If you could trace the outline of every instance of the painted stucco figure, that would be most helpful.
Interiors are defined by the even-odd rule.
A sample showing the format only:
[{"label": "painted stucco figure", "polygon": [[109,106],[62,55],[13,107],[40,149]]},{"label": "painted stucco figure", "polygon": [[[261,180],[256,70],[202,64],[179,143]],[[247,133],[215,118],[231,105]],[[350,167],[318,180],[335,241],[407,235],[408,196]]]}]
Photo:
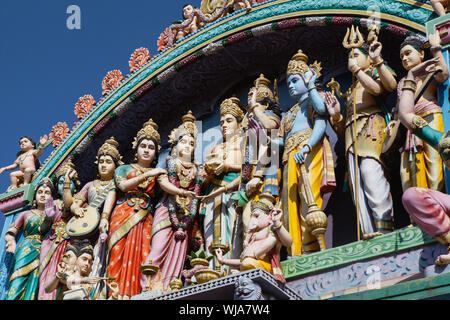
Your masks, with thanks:
[{"label": "painted stucco figure", "polygon": [[[283,167],[283,187],[281,197],[285,225],[294,239],[289,249],[289,255],[294,256],[319,251],[321,246],[317,239],[312,233],[306,222],[309,204],[306,195],[306,185],[303,180],[308,178],[314,201],[318,208],[322,208],[323,201],[322,194],[334,191],[336,184],[334,170],[334,162],[330,144],[325,134],[327,122],[327,114],[325,104],[315,85],[317,79],[320,75],[321,65],[316,62],[308,66],[308,57],[300,50],[290,59],[287,70],[287,81],[290,96],[298,102],[287,111],[282,120],[279,135],[278,143],[283,149],[282,161]],[[301,165],[306,169],[306,176],[302,175]]]},{"label": "painted stucco figure", "polygon": [[117,191],[117,201],[114,209],[110,216],[106,215],[102,216],[102,227],[109,230],[108,246],[109,256],[109,261],[107,269],[107,275],[116,279],[119,289],[118,300],[128,299],[132,296],[141,293],[140,276],[141,278],[140,268],[150,252],[150,245],[154,206],[154,197],[156,185],[156,177],[168,171],[155,167],[158,156],[160,137],[157,131],[158,127],[150,118],[138,133],[133,142],[133,148],[136,154],[136,163],[121,166],[116,169],[114,177]]},{"label": "painted stucco figure", "polygon": [[48,294],[45,291],[44,284],[53,276],[55,272],[67,245],[69,242],[70,238],[65,229],[67,223],[72,216],[70,208],[73,202],[73,194],[75,194],[79,184],[78,176],[73,163],[69,160],[56,172],[57,190],[58,197],[55,201],[56,212],[50,230],[43,239],[40,254],[39,277],[39,300],[53,300],[57,297],[55,292]]},{"label": "painted stucco figure", "polygon": [[[197,130],[192,112],[188,112],[182,119],[183,123],[177,128],[172,131],[169,137],[172,147],[171,154],[166,158],[167,174],[163,174],[158,177],[158,183],[165,194],[156,207],[154,215],[151,237],[151,250],[144,264],[151,264],[159,267],[157,274],[152,277],[150,290],[158,290],[169,291],[172,279],[179,279],[184,268],[187,254],[191,246],[191,242],[195,240],[196,235],[201,237],[201,231],[198,227],[198,218],[199,200],[202,184],[201,168],[194,161],[194,154],[197,135]],[[148,276],[142,275],[141,285],[144,289],[148,282]]]},{"label": "painted stucco figure", "polygon": [[269,193],[264,193],[259,196],[259,200],[250,202],[251,210],[251,215],[246,234],[243,250],[239,259],[229,259],[223,258],[222,251],[219,249],[214,252],[219,262],[239,269],[240,271],[244,271],[257,268],[261,268],[274,275],[277,280],[282,283],[287,282],[284,278],[279,259],[280,250],[282,246],[290,247],[292,243],[292,237],[282,224],[282,211],[278,209],[274,209],[275,198]]},{"label": "painted stucco figure", "polygon": [[[363,239],[369,239],[393,231],[393,205],[389,182],[385,176],[384,165],[381,159],[382,148],[386,135],[386,124],[391,119],[384,100],[387,94],[394,91],[397,85],[394,72],[386,64],[381,55],[382,43],[374,41],[370,45],[366,43],[349,53],[348,68],[356,81],[345,95],[346,106],[342,116],[339,103],[327,104],[331,124],[340,137],[344,137],[349,177],[353,200],[359,212],[359,223]],[[356,168],[355,164],[355,153],[358,160]],[[357,111],[354,116],[354,107]]]},{"label": "painted stucco figure", "polygon": [[232,199],[237,201],[237,210],[240,210],[238,223],[243,225],[241,228],[246,231],[248,222],[251,214],[250,206],[248,204],[251,200],[256,199],[261,192],[267,191],[277,198],[279,197],[279,184],[281,177],[281,173],[278,149],[271,148],[272,146],[268,145],[266,136],[277,135],[281,120],[281,110],[278,102],[276,80],[275,81],[273,93],[270,87],[271,82],[262,73],[254,82],[254,86],[250,88],[248,95],[248,107],[242,124],[245,134],[245,143],[244,147],[240,186],[238,192],[233,194]]},{"label": "painted stucco figure", "polygon": [[[38,295],[39,279],[39,254],[41,247],[42,238],[50,228],[56,212],[52,199],[54,188],[52,183],[48,178],[44,178],[36,187],[35,198],[35,204],[32,209],[21,213],[7,231],[5,238],[6,244],[6,252],[15,255],[15,261],[12,273],[9,282],[8,290],[5,299],[8,300],[36,300]],[[23,240],[17,249],[16,237],[21,229],[23,232]]]},{"label": "painted stucco figure", "polygon": [[[407,134],[407,138],[401,154],[401,169],[400,173],[402,182],[403,191],[411,187],[420,187],[444,192],[445,188],[443,166],[441,158],[438,151],[408,130]],[[429,36],[430,49],[432,56],[438,59],[437,66],[443,70],[435,75],[426,89],[414,106],[414,112],[425,120],[431,128],[440,131],[444,130],[442,110],[438,103],[437,90],[438,84],[443,83],[448,79],[448,69],[441,51],[439,34],[437,32]],[[425,49],[421,40],[416,37],[407,37],[401,45],[400,57],[404,68],[408,71],[419,65],[424,61],[425,55]],[[414,80],[417,82],[417,95],[421,86],[427,79],[418,77]],[[406,77],[399,81],[398,90],[399,99],[401,99],[403,85]]]},{"label": "painted stucco figure", "polygon": [[48,139],[46,135],[45,135],[39,139],[39,146],[37,146],[35,142],[31,137],[25,136],[19,139],[20,150],[17,155],[17,159],[11,165],[0,168],[0,175],[5,171],[15,170],[15,169],[19,168],[19,170],[12,172],[10,175],[11,184],[7,190],[8,192],[18,188],[23,185],[26,185],[30,183],[33,175],[39,167],[40,163],[38,159],[42,154],[45,148]]},{"label": "painted stucco figure", "polygon": [[[435,263],[439,265],[445,265],[450,263],[450,195],[434,190],[418,187],[411,187],[405,191],[402,198],[404,207],[418,226],[446,246],[449,253],[439,256]],[[436,65],[439,66],[439,58],[437,57],[426,61],[416,66],[410,70],[405,78],[401,97],[399,103],[399,118],[402,124],[406,126],[409,130],[431,146],[436,149],[442,158],[447,168],[450,168],[450,134],[433,128],[428,123],[425,119],[415,113],[415,108],[414,97],[418,84],[416,79],[436,72]]]},{"label": "painted stucco figure", "polygon": [[[115,169],[124,163],[118,149],[119,145],[112,136],[99,148],[95,162],[97,166],[98,178],[85,184],[83,188],[73,197],[74,199],[71,209],[73,216],[66,227],[67,232],[73,236],[80,239],[87,238],[92,239],[92,243],[95,243],[91,276],[100,277],[104,277],[106,273],[106,267],[108,259],[107,241],[107,220],[101,220],[102,217],[109,216],[113,209],[116,199],[114,176]],[[103,282],[99,282],[92,294],[93,299],[101,298],[106,298],[106,287]]]},{"label": "painted stucco figure", "polygon": [[240,106],[239,98],[233,97],[222,101],[220,108],[220,126],[224,142],[217,145],[213,148],[207,158],[204,166],[207,174],[204,183],[206,187],[205,195],[202,199],[202,205],[201,214],[204,215],[204,225],[205,247],[209,247],[212,243],[232,244],[231,258],[239,257],[242,247],[242,243],[243,229],[237,230],[238,223],[234,203],[230,199],[233,191],[238,188],[240,181],[240,176],[243,156],[242,152],[243,144],[243,137],[241,128],[241,124],[244,114]]}]

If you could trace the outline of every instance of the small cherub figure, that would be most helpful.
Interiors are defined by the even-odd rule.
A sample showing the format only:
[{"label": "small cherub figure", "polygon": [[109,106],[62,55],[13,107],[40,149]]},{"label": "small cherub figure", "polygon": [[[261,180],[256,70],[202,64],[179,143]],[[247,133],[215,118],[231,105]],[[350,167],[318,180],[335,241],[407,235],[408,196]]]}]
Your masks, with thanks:
[{"label": "small cherub figure", "polygon": [[234,0],[233,5],[234,11],[237,11],[242,9],[245,7],[247,12],[249,12],[250,11],[252,7],[251,2],[250,0]]},{"label": "small cherub figure", "polygon": [[193,14],[193,17],[191,23],[187,26],[178,30],[177,31],[176,39],[177,41],[195,32],[199,29],[203,27],[203,24],[200,17],[199,16],[196,8],[195,8],[190,4],[185,4],[182,10],[182,13],[184,21],[185,22],[191,19],[191,18]]},{"label": "small cherub figure", "polygon": [[438,16],[442,16],[446,14],[446,11],[449,4],[449,0],[430,0],[431,5]]},{"label": "small cherub figure", "polygon": [[19,170],[15,171],[10,174],[11,184],[7,191],[11,191],[21,186],[23,180],[23,185],[29,184],[33,175],[39,167],[40,163],[38,159],[42,154],[45,148],[45,145],[48,139],[46,134],[40,138],[38,149],[36,147],[36,143],[31,137],[27,136],[20,138],[19,143],[21,149],[17,155],[17,158],[14,163],[8,166],[0,168],[0,175],[5,171],[15,170],[13,169],[19,168]]}]

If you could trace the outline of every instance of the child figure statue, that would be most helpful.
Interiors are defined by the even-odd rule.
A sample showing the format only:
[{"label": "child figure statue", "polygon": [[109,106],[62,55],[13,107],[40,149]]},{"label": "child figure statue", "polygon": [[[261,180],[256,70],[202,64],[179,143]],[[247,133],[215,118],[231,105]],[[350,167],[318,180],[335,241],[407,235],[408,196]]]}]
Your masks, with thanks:
[{"label": "child figure statue", "polygon": [[26,185],[30,183],[33,175],[39,167],[40,163],[38,159],[42,154],[44,150],[48,139],[46,134],[40,139],[38,148],[35,142],[31,137],[25,136],[19,139],[19,143],[21,150],[18,152],[17,157],[13,164],[0,168],[0,175],[5,171],[13,170],[19,168],[19,170],[15,171],[10,174],[11,184],[7,191],[8,192],[18,188],[23,185]]}]

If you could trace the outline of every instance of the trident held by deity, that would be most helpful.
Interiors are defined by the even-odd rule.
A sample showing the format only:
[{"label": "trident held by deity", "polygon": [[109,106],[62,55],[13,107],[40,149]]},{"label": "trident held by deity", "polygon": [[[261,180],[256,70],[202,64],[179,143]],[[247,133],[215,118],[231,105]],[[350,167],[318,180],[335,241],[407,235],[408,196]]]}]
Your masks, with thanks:
[{"label": "trident held by deity", "polygon": [[[356,108],[356,84],[355,79],[356,75],[354,73],[352,79],[353,97],[352,101],[353,109],[353,128],[354,148],[355,170],[355,197],[357,220],[357,226],[358,242],[360,239],[360,235],[359,196],[359,177],[358,156],[357,145]],[[357,26],[355,31],[353,24],[350,31],[348,27],[346,34],[342,43],[343,47],[347,49],[351,49],[352,53],[352,59],[354,59],[354,50],[361,47],[364,43],[364,39]]]}]

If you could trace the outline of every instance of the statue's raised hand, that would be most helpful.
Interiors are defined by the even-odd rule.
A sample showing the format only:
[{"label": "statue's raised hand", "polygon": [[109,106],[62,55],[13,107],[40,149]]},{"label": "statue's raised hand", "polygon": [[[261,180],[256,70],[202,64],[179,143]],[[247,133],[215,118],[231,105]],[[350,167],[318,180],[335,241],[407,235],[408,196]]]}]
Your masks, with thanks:
[{"label": "statue's raised hand", "polygon": [[439,33],[440,32],[436,32],[432,34],[429,34],[428,39],[429,43],[431,47],[439,47],[441,44],[441,39]]},{"label": "statue's raised hand", "polygon": [[369,55],[371,59],[374,63],[378,63],[381,58],[381,56],[382,44],[379,42],[374,42],[370,45],[369,50]]},{"label": "statue's raised hand", "polygon": [[411,76],[415,78],[422,78],[426,76],[431,73],[434,73],[436,70],[436,65],[439,61],[439,58],[433,58],[428,60],[427,60],[418,65],[411,69],[408,73],[408,77],[411,78]]},{"label": "statue's raised hand", "polygon": [[353,74],[360,69],[360,68],[358,64],[356,59],[354,58],[349,58],[348,61],[348,70]]},{"label": "statue's raised hand", "polygon": [[337,98],[330,92],[326,91],[327,92],[322,92],[320,93],[325,102],[326,107],[328,112],[330,116],[334,120],[338,120],[340,117],[340,104]]},{"label": "statue's raised hand", "polygon": [[271,212],[272,221],[274,226],[275,227],[279,227],[280,223],[281,223],[282,211],[281,209],[273,209]]},{"label": "statue's raised hand", "polygon": [[317,74],[315,70],[314,69],[310,69],[310,71],[312,74],[310,78],[308,79],[307,83],[307,87],[308,89],[312,89],[315,85],[317,78]]},{"label": "statue's raised hand", "polygon": [[55,215],[57,210],[52,197],[51,197],[46,201],[45,206],[45,211],[46,215],[50,218],[53,218]]},{"label": "statue's raised hand", "polygon": [[48,139],[47,135],[44,135],[42,138],[41,136],[39,141],[41,146],[44,146]]}]

